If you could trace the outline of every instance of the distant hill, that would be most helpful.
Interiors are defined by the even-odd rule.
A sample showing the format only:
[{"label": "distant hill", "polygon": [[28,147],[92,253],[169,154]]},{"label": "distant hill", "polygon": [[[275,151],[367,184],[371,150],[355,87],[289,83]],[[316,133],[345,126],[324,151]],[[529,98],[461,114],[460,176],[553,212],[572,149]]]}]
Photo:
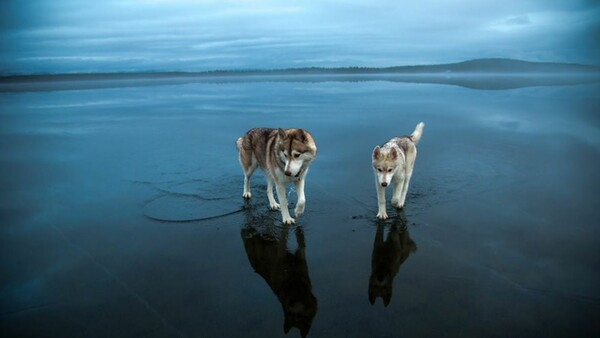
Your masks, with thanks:
[{"label": "distant hill", "polygon": [[386,69],[392,72],[409,73],[494,73],[500,74],[503,73],[555,73],[600,72],[600,67],[595,66],[567,63],[533,62],[511,59],[491,58],[489,59],[477,59],[465,61],[457,63],[434,65],[390,67]]},{"label": "distant hill", "polygon": [[567,63],[533,62],[512,59],[492,58],[490,59],[475,59],[456,63],[429,65],[400,66],[376,68],[364,67],[347,67],[325,68],[316,67],[308,68],[301,68],[265,71],[268,73],[285,74],[313,74],[317,73],[338,74],[379,74],[383,73],[404,74],[445,74],[449,73],[470,74],[507,74],[540,73],[577,73],[600,72],[600,66],[595,66]]}]

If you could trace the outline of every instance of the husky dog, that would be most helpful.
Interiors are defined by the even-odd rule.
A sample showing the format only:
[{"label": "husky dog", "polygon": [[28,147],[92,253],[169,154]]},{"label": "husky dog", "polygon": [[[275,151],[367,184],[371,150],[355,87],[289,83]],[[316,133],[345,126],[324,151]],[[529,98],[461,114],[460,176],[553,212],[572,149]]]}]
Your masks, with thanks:
[{"label": "husky dog", "polygon": [[[250,185],[250,179],[253,173],[258,166],[263,170],[267,179],[267,194],[271,210],[281,209],[283,224],[292,224],[296,221],[290,216],[286,194],[286,184],[293,182],[297,190],[298,200],[295,210],[295,216],[299,217],[303,214],[305,206],[304,184],[309,165],[316,155],[317,148],[312,136],[304,129],[287,129],[255,128],[250,130],[242,137],[238,138],[236,143],[239,154],[239,160],[245,175],[243,197],[247,199],[251,198]],[[273,194],[273,184],[275,184],[280,205],[275,200]]]},{"label": "husky dog", "polygon": [[385,189],[392,181],[394,184],[392,199],[392,205],[398,209],[403,208],[417,153],[416,146],[421,137],[424,125],[421,121],[410,136],[394,137],[382,146],[376,146],[373,151],[372,156],[372,161],[376,182],[378,201],[378,212],[377,217],[383,220],[388,218],[386,208]]}]

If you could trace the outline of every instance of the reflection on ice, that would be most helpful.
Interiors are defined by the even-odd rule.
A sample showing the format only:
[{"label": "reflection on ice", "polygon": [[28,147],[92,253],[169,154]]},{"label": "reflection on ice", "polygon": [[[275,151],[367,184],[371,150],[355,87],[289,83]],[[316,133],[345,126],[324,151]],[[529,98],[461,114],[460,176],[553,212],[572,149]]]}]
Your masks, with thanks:
[{"label": "reflection on ice", "polygon": [[216,84],[239,83],[281,82],[308,83],[385,81],[401,83],[436,84],[451,85],[480,90],[502,90],[528,87],[570,85],[598,83],[600,79],[597,73],[533,74],[525,73],[503,74],[480,74],[458,73],[436,74],[397,74],[393,73],[367,74],[316,74],[294,75],[224,75],[188,74],[180,75],[165,73],[157,73],[147,74],[72,74],[68,79],[58,76],[11,78],[0,79],[0,92],[55,91],[133,87],[180,85],[198,83]]},{"label": "reflection on ice", "polygon": [[[284,314],[284,333],[288,333],[292,327],[298,328],[302,337],[306,337],[317,311],[317,300],[312,292],[312,287],[305,255],[305,243],[304,232],[301,226],[290,227],[290,225],[276,226],[274,218],[270,217],[271,212],[264,212],[264,207],[257,212],[249,205],[246,210],[246,220],[241,232],[245,250],[252,268],[264,279],[278,299],[282,306]],[[297,246],[296,251],[290,251],[288,245],[288,234],[293,228]]]},{"label": "reflection on ice", "polygon": [[404,217],[394,217],[387,237],[384,241],[384,234],[385,222],[377,221],[377,229],[373,246],[371,272],[368,291],[370,303],[373,305],[378,297],[382,298],[384,306],[388,306],[391,300],[394,279],[398,272],[401,264],[413,253],[417,250],[416,243],[410,238],[407,227],[407,223]]}]

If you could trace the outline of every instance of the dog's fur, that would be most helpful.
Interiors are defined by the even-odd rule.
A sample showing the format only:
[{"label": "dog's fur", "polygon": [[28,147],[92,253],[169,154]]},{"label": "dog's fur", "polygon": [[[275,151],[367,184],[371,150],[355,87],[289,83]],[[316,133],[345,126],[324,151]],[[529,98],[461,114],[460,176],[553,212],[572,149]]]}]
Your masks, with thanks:
[{"label": "dog's fur", "polygon": [[377,297],[381,297],[385,307],[389,305],[392,295],[393,280],[398,272],[400,265],[408,258],[410,254],[416,251],[417,247],[414,241],[410,238],[405,222],[399,224],[393,223],[384,242],[384,226],[382,223],[378,224],[372,254],[372,266],[368,289],[369,301],[373,305]]},{"label": "dog's fur", "polygon": [[392,181],[394,184],[392,199],[392,205],[398,209],[403,208],[417,153],[416,146],[421,137],[424,125],[421,121],[410,136],[394,137],[382,146],[376,146],[373,151],[372,156],[372,161],[376,182],[378,201],[378,212],[377,217],[382,220],[388,218],[386,208],[385,189]]},{"label": "dog's fur", "polygon": [[[296,188],[298,199],[295,210],[295,216],[299,217],[303,214],[305,207],[305,197],[304,190],[305,178],[311,161],[315,158],[317,150],[316,145],[310,133],[302,129],[287,129],[255,128],[248,131],[244,136],[239,138],[236,143],[239,154],[239,160],[245,175],[243,197],[247,199],[251,198],[250,185],[250,179],[258,165],[264,172],[268,182],[267,191],[270,207],[273,211],[280,208],[284,224],[296,223],[294,219],[290,216],[286,194],[286,184],[293,182]],[[275,200],[273,194],[273,184],[275,184],[280,205]]]}]

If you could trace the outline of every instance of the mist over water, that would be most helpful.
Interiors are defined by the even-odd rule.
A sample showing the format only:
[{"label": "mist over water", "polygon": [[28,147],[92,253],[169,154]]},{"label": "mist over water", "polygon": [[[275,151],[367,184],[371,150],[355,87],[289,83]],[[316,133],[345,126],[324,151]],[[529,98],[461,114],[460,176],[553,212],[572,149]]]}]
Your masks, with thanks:
[{"label": "mist over water", "polygon": [[[0,217],[1,263],[0,325],[7,336],[227,336],[272,337],[309,335],[315,337],[354,336],[495,336],[597,336],[600,332],[596,319],[600,311],[599,234],[600,149],[598,80],[542,81],[536,78],[511,79],[507,82],[478,78],[417,81],[391,77],[289,77],[215,80],[193,79],[148,79],[2,84],[0,95]],[[241,197],[243,178],[234,143],[246,130],[255,127],[307,128],[315,138],[319,151],[306,180],[306,211],[294,226],[282,227],[280,213],[268,211],[265,180],[260,172],[252,178],[252,200],[246,204]],[[377,203],[371,161],[371,149],[394,136],[409,134],[420,120],[426,123],[404,212],[396,212],[387,201],[391,219],[383,223],[376,221]],[[296,202],[295,191],[289,191],[289,200]]]}]

